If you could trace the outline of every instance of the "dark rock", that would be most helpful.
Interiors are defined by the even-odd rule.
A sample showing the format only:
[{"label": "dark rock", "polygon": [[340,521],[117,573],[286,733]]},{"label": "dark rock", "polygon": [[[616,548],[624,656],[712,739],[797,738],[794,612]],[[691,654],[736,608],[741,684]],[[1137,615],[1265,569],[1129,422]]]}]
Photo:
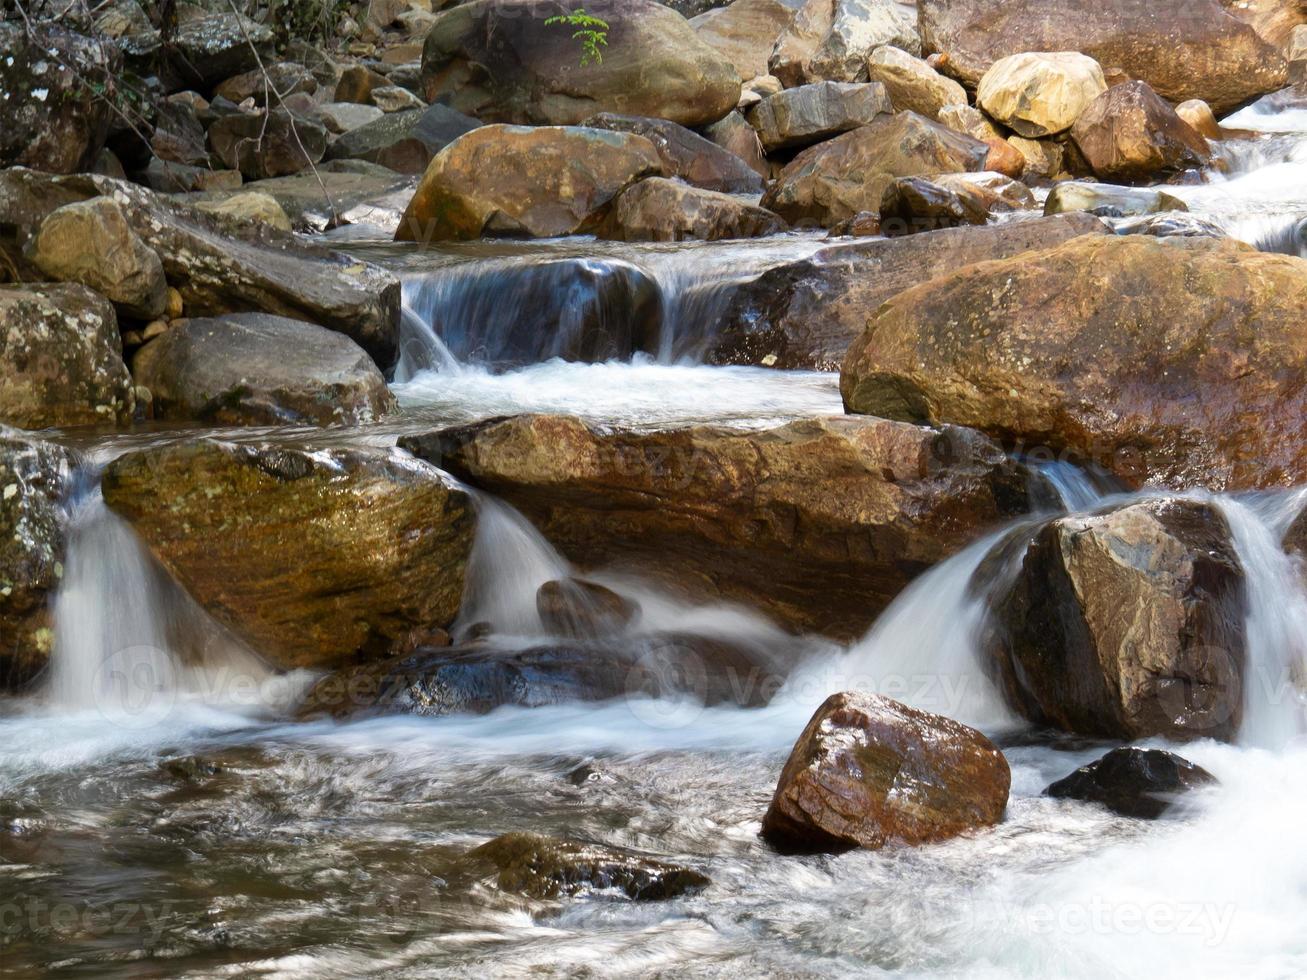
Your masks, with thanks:
[{"label": "dark rock", "polygon": [[248,180],[294,174],[322,160],[327,148],[327,133],[322,125],[303,117],[298,117],[281,107],[270,111],[227,116],[216,121],[208,130],[208,140],[214,154],[226,168],[239,170]]},{"label": "dark rock", "polygon": [[910,177],[894,179],[885,190],[880,206],[881,232],[888,237],[967,225],[985,225],[989,216],[988,211],[975,196],[962,193],[923,178]]},{"label": "dark rock", "polygon": [[370,161],[401,173],[422,174],[435,154],[464,134],[480,126],[479,121],[438,103],[425,109],[413,109],[388,114],[345,133],[333,143],[327,155],[329,159],[353,159]]},{"label": "dark rock", "polygon": [[1126,747],[1112,750],[1100,759],[1081,768],[1048,786],[1044,794],[1055,798],[1079,800],[1098,803],[1121,815],[1153,820],[1163,814],[1180,794],[1217,783],[1216,778],[1200,767],[1172,753],[1159,750]]},{"label": "dark rock", "polygon": [[178,101],[166,101],[158,107],[154,132],[151,139],[151,148],[155,156],[161,160],[191,166],[207,165],[209,156],[206,146],[205,130],[191,104]]},{"label": "dark rock", "polygon": [[722,119],[703,128],[703,135],[713,143],[742,160],[753,170],[762,177],[768,177],[770,173],[770,165],[767,161],[756,131],[739,111],[733,111]]},{"label": "dark rock", "polygon": [[168,46],[163,47],[164,64],[163,73],[165,82],[171,90],[192,89],[208,92],[221,81],[258,69],[261,58],[266,65],[275,62],[274,36],[269,28],[237,13],[220,12],[180,23]]},{"label": "dark rock", "polygon": [[252,98],[257,106],[265,106],[270,103],[275,107],[281,104],[278,97],[285,98],[296,93],[313,94],[318,88],[318,80],[304,65],[293,62],[277,62],[266,66],[266,71],[257,69],[231,77],[217,86],[213,92],[237,104]]}]

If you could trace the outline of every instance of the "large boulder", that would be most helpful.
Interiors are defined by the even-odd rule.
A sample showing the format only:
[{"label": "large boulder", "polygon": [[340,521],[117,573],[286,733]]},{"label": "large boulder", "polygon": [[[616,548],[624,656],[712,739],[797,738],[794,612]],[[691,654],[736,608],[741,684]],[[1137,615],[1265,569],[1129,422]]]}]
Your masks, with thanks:
[{"label": "large boulder", "polygon": [[1101,758],[1052,783],[1044,792],[1052,798],[1079,800],[1100,804],[1121,815],[1146,819],[1159,818],[1182,794],[1215,784],[1218,780],[1204,769],[1175,754],[1161,750],[1125,747],[1112,750]]},{"label": "large boulder", "polygon": [[[213,14],[181,20],[169,41],[162,49],[162,79],[172,92],[190,88],[206,93],[223,80],[257,70],[261,63],[270,64],[275,61],[274,34],[267,26],[234,12],[222,11]],[[153,54],[157,44],[157,39],[143,49],[133,44],[128,47],[129,55]]]},{"label": "large boulder", "polygon": [[345,335],[302,321],[258,313],[185,320],[138,350],[131,365],[136,382],[150,389],[156,418],[202,421],[217,425],[352,424],[371,422],[395,408],[395,402],[380,371],[364,351]]},{"label": "large boulder", "polygon": [[710,10],[690,19],[690,23],[699,38],[715,50],[733,66],[743,81],[769,74],[768,61],[781,33],[788,28],[795,16],[794,6],[777,0],[735,0],[729,4]]},{"label": "large boulder", "polygon": [[122,347],[115,310],[105,298],[79,284],[0,286],[0,423],[32,429],[60,426],[127,424],[133,415],[135,399],[130,377],[122,357]]},{"label": "large boulder", "polygon": [[896,111],[912,111],[928,118],[940,121],[939,113],[946,106],[966,107],[968,103],[966,90],[957,82],[941,74],[925,61],[891,45],[882,45],[874,50],[867,61],[869,80],[883,84]]},{"label": "large boulder", "polygon": [[893,114],[894,108],[883,85],[876,83],[840,83],[827,81],[791,88],[765,99],[749,110],[748,117],[766,151],[810,145],[868,124],[879,116]]},{"label": "large boulder", "polygon": [[1132,740],[1156,736],[1174,739],[1232,737],[1240,722],[1246,652],[1244,619],[1245,579],[1227,525],[1218,508],[1204,501],[1155,498],[1090,515],[1063,516],[1044,525],[1025,546],[1013,579],[992,596],[992,623],[984,646],[1011,704],[1031,721],[1079,734]]},{"label": "large boulder", "polygon": [[23,166],[54,173],[71,173],[90,169],[103,147],[114,119],[112,105],[94,87],[108,85],[122,73],[122,59],[117,47],[49,23],[35,25],[31,36],[19,20],[0,20],[0,167]]},{"label": "large boulder", "polygon": [[327,146],[327,133],[322,124],[281,108],[251,113],[233,113],[217,119],[208,129],[208,142],[214,154],[226,169],[238,170],[249,180],[295,174],[319,162],[324,156]]},{"label": "large boulder", "polygon": [[920,177],[895,178],[884,192],[880,207],[880,221],[881,233],[888,237],[967,225],[985,225],[989,217],[988,201],[978,188],[959,183],[955,188]]},{"label": "large boulder", "polygon": [[464,134],[480,126],[480,122],[447,106],[437,104],[424,109],[411,109],[382,115],[344,134],[333,143],[327,153],[328,160],[362,160],[377,164],[401,173],[422,174],[436,154]]},{"label": "large boulder", "polygon": [[1108,74],[1120,73],[1147,82],[1172,104],[1201,97],[1220,114],[1286,83],[1287,69],[1281,54],[1253,30],[1224,11],[1219,0],[1105,0],[1088,6],[1080,0],[919,0],[919,24],[923,49],[947,55],[944,70],[973,87],[997,60],[1028,51],[1076,51],[1095,59]]},{"label": "large boulder", "polygon": [[1221,4],[1231,15],[1248,24],[1262,37],[1277,48],[1283,49],[1289,46],[1295,33],[1307,22],[1307,6],[1300,0],[1220,0]]},{"label": "large boulder", "polygon": [[664,173],[699,188],[726,193],[761,194],[764,188],[764,181],[745,161],[731,152],[680,125],[665,120],[601,113],[585,121],[585,127],[629,133],[647,138],[654,146],[662,162]]},{"label": "large boulder", "polygon": [[793,224],[806,221],[830,227],[864,210],[878,211],[883,193],[895,177],[984,170],[990,148],[984,143],[909,111],[873,119],[870,123],[799,153],[785,168],[761,203]]},{"label": "large boulder", "polygon": [[622,191],[608,207],[607,212],[593,229],[598,238],[623,241],[665,241],[737,239],[758,237],[785,231],[787,227],[783,220],[769,210],[746,203],[733,195],[700,189],[666,178],[650,177]]},{"label": "large boulder", "polygon": [[433,467],[394,450],[369,448],[308,450],[196,440],[133,452],[114,461],[102,477],[105,503],[128,521],[152,552],[204,609],[274,664],[285,668],[338,666],[355,659],[384,657],[409,642],[412,635],[450,624],[458,611],[475,522],[470,496]]},{"label": "large boulder", "polygon": [[1211,155],[1206,141],[1145,83],[1136,81],[1112,87],[1093,101],[1078,118],[1071,130],[1072,138],[1097,177],[1108,180],[1145,180],[1184,168],[1201,166]]},{"label": "large boulder", "polygon": [[12,690],[31,681],[47,664],[53,648],[51,604],[62,580],[65,550],[63,505],[73,488],[75,461],[70,452],[56,445],[23,438],[0,427],[0,634],[5,638],[0,647],[0,690]]},{"label": "large boulder", "polygon": [[558,0],[473,0],[439,13],[425,39],[422,62],[424,92],[429,102],[442,102],[485,121],[538,125],[574,125],[599,111],[666,119],[691,127],[719,120],[737,104],[741,80],[728,60],[696,36],[694,29],[678,14],[650,0],[599,0],[584,7],[586,14],[608,22],[600,59],[585,59],[573,26],[544,23],[550,17],[570,14],[572,8]]},{"label": "large boulder", "polygon": [[16,169],[0,172],[0,250],[21,262],[27,238],[51,212],[64,205],[103,196],[111,198],[121,209],[134,233],[161,258],[167,279],[181,292],[188,315],[208,315],[235,312],[265,312],[314,322],[350,336],[385,369],[393,363],[397,352],[400,290],[397,278],[380,268],[259,223],[227,223],[126,182],[90,174],[57,177]]},{"label": "large boulder", "polygon": [[1040,53],[1024,53],[1000,59],[989,68],[978,83],[976,104],[992,117],[1023,137],[1034,138],[1056,135],[1070,129],[1091,102],[1108,89],[1101,67],[1093,59],[1074,51]]},{"label": "large boulder", "polygon": [[1307,446],[1300,434],[1307,393],[1300,381],[1307,367],[1301,312],[1307,302],[1307,261],[1260,252],[1227,239],[1088,236],[1051,249],[962,269],[895,296],[871,318],[866,332],[851,348],[842,368],[841,389],[847,410],[886,418],[973,426],[1001,439],[1042,446],[1100,464],[1126,483],[1228,489],[1297,485],[1307,480]]},{"label": "large boulder", "polygon": [[790,26],[778,40],[769,62],[770,71],[788,87],[819,81],[853,82],[867,80],[867,57],[878,47],[891,45],[913,54],[920,54],[920,42],[912,18],[896,0],[808,0],[799,10]]},{"label": "large boulder", "polygon": [[831,695],[818,709],[794,745],[762,823],[762,835],[777,848],[789,852],[841,851],[856,848],[879,849],[891,843],[914,845],[940,841],[999,823],[1006,808],[1012,775],[1003,754],[982,733],[945,717],[915,709],[875,694],[847,692]]},{"label": "large boulder", "polygon": [[570,127],[531,127],[494,125],[472,130],[444,149],[431,161],[404,215],[395,239],[422,242],[500,235],[550,237],[577,233],[595,213],[629,185],[645,177],[662,175],[662,164],[653,143],[643,137],[621,132]]},{"label": "large boulder", "polygon": [[788,625],[845,639],[857,637],[912,577],[963,546],[986,526],[1027,510],[1027,474],[988,441],[960,428],[939,430],[850,417],[812,419],[754,432],[705,425],[659,432],[602,430],[570,417],[520,416],[404,439],[402,445],[516,506],[568,557],[586,568],[617,562],[699,598],[714,595],[751,602]]},{"label": "large boulder", "polygon": [[735,290],[706,355],[710,363],[768,365],[783,369],[837,370],[851,344],[865,331],[868,319],[886,300],[933,277],[976,263],[1052,247],[1084,234],[1108,235],[1109,230],[1102,222],[1085,214],[1056,219],[1006,223],[994,226],[947,229],[899,238],[829,245],[809,257],[772,268]]}]

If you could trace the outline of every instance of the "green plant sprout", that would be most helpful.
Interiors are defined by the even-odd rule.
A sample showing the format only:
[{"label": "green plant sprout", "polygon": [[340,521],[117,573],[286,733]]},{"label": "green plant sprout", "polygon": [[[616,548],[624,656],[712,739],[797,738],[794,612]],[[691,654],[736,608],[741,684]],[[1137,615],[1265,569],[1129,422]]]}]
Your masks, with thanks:
[{"label": "green plant sprout", "polygon": [[561,24],[577,28],[571,37],[581,42],[582,50],[580,68],[592,63],[597,64],[602,63],[601,46],[607,46],[607,33],[609,25],[605,20],[587,14],[583,7],[578,7],[569,14],[562,14],[549,17],[544,22],[546,26]]}]

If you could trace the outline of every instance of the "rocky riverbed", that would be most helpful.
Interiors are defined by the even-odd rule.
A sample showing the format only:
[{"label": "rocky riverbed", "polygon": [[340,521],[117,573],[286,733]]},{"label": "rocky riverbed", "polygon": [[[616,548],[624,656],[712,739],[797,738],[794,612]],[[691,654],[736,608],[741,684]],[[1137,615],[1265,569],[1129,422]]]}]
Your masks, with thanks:
[{"label": "rocky riverbed", "polygon": [[1307,972],[1299,931],[1307,852],[1295,844],[1303,798],[1307,519],[1307,8],[1295,0],[1030,0],[598,1],[581,9],[539,0],[105,3],[20,1],[0,21],[0,961],[14,976],[710,976],[1277,977]]}]

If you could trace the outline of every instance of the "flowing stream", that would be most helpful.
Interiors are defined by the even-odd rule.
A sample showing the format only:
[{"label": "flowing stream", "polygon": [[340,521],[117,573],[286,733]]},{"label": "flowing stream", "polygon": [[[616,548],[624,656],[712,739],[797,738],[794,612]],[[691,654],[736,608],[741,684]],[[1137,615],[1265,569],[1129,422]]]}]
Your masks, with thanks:
[{"label": "flowing stream", "polygon": [[[995,542],[1063,512],[1083,513],[1130,498],[1063,462],[1040,466],[1061,506],[991,532],[917,579],[850,648],[787,634],[746,608],[675,597],[629,574],[586,569],[586,577],[639,600],[641,618],[625,636],[633,649],[655,632],[673,630],[737,644],[778,680],[778,693],[761,709],[639,697],[441,718],[398,716],[303,722],[288,720],[311,675],[277,675],[200,611],[100,499],[94,473],[115,454],[196,431],[153,430],[83,441],[88,479],[70,507],[67,570],[56,604],[54,666],[38,692],[0,701],[0,975],[93,977],[755,976],[960,977],[1282,977],[1307,975],[1307,848],[1298,845],[1307,797],[1307,747],[1298,684],[1307,650],[1307,601],[1301,568],[1279,546],[1305,492],[1210,497],[1227,520],[1247,578],[1245,719],[1237,743],[1191,742],[1179,751],[1221,779],[1153,824],[1041,795],[1045,785],[1104,753],[1107,744],[1028,730],[1003,701],[980,654],[987,598],[1012,570],[981,565]],[[435,255],[361,244],[402,271],[405,287],[405,349],[394,387],[406,411],[397,419],[361,430],[220,432],[225,438],[390,445],[403,432],[519,411],[568,411],[598,422],[653,427],[701,421],[748,426],[842,411],[834,374],[709,367],[698,362],[732,288],[773,264],[811,255],[822,239],[790,236],[761,243],[635,247],[579,241],[456,247]],[[1008,813],[998,828],[935,846],[809,857],[778,856],[757,838],[760,819],[794,739],[824,696],[848,688],[872,689],[979,726],[1001,743],[1014,773]],[[527,901],[465,877],[459,855],[497,833],[522,829],[630,846],[691,864],[713,878],[702,894],[644,905],[598,895],[565,902]],[[1269,134],[1227,153],[1226,173],[1201,186],[1175,188],[1198,213],[1259,246],[1289,252],[1307,207],[1307,165],[1297,115],[1258,120]],[[574,571],[527,520],[484,494],[458,635],[478,630],[518,645],[550,640],[534,601],[539,585]]]}]

